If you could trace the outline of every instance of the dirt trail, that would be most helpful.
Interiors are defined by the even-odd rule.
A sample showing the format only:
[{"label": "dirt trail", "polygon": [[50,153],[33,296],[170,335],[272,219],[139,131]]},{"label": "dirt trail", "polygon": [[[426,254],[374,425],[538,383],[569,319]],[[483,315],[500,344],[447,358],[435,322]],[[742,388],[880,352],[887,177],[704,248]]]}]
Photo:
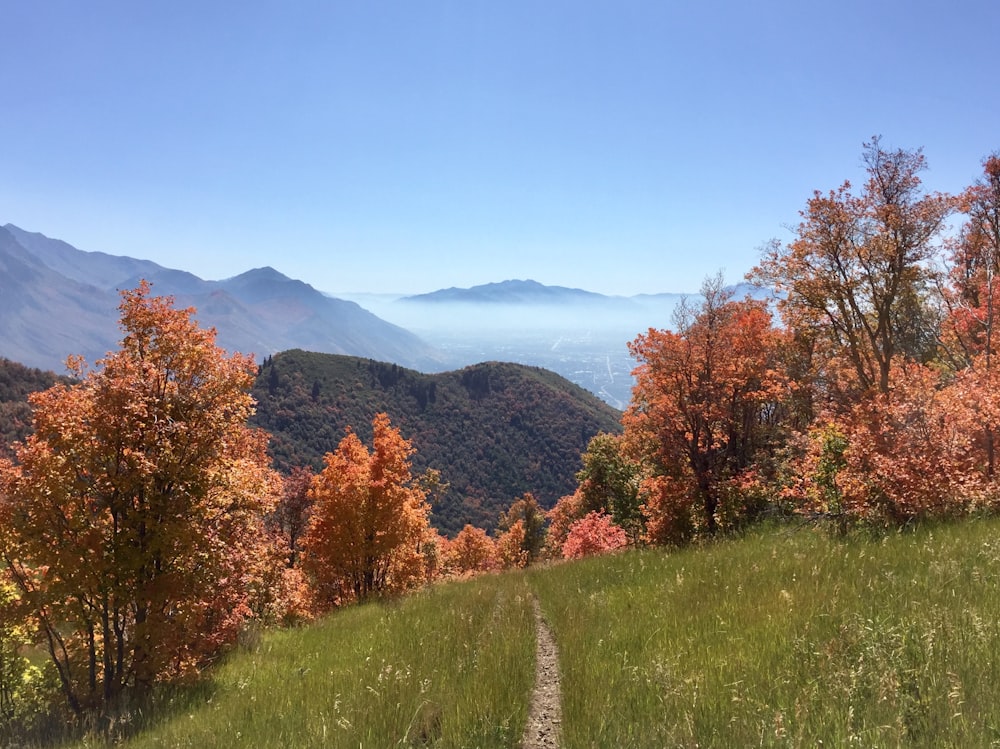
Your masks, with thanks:
[{"label": "dirt trail", "polygon": [[559,749],[561,742],[561,694],[558,664],[558,653],[555,642],[549,629],[542,616],[537,598],[533,602],[536,625],[537,638],[536,659],[536,680],[523,742],[522,749]]}]

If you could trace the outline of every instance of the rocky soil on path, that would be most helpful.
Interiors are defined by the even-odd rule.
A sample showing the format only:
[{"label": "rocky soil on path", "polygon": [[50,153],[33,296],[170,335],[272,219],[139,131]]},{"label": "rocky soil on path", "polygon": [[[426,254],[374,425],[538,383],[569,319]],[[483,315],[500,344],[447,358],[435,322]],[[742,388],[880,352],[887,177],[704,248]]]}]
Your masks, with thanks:
[{"label": "rocky soil on path", "polygon": [[550,631],[542,616],[538,602],[534,599],[533,604],[535,614],[537,638],[536,657],[536,680],[529,711],[529,715],[524,738],[522,744],[522,749],[559,749],[561,742],[561,694],[557,647]]}]

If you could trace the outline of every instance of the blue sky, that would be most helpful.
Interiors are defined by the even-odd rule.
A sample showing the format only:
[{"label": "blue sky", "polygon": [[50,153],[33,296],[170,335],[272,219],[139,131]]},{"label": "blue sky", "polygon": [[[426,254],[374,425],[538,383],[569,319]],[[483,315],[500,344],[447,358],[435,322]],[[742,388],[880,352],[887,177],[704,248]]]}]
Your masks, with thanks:
[{"label": "blue sky", "polygon": [[993,0],[923,0],[612,2],[530,0],[427,2],[176,2],[9,0],[0,4],[0,220],[66,240],[80,248],[141,257],[217,279],[267,264],[326,291],[414,293],[521,277],[612,294],[697,290],[703,278],[721,269],[735,282],[756,262],[759,247],[773,236],[785,240],[813,189],[832,189],[846,178],[860,184],[862,143],[878,133],[888,147],[924,148],[930,167],[923,179],[930,190],[957,191],[977,177],[982,157],[1000,148],[996,47],[1000,5]]}]

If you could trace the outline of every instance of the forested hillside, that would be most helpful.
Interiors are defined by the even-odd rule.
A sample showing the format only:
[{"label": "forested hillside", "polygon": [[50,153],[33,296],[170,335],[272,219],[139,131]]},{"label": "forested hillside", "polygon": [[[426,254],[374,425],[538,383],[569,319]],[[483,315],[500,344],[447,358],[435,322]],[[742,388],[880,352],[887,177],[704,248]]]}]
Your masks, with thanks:
[{"label": "forested hillside", "polygon": [[599,431],[618,431],[620,414],[588,392],[547,370],[511,364],[484,363],[453,372],[427,375],[393,365],[365,359],[292,350],[264,361],[254,391],[259,406],[253,422],[272,433],[271,450],[277,467],[285,471],[298,464],[320,469],[324,453],[335,449],[350,425],[363,440],[369,440],[373,415],[384,410],[415,448],[414,471],[436,468],[450,487],[433,511],[433,523],[444,532],[455,533],[467,523],[493,528],[500,512],[525,491],[533,492],[543,507],[550,507],[560,496],[573,492],[581,455],[591,437]]},{"label": "forested hillside", "polygon": [[60,379],[54,373],[24,366],[19,363],[0,357],[0,457],[10,457],[10,446],[13,442],[22,440],[29,434],[31,425],[31,410],[27,398],[29,393],[49,388]]},{"label": "forested hillside", "polygon": [[[573,491],[581,455],[594,433],[620,431],[619,413],[583,389],[544,369],[495,362],[473,366],[459,371],[430,375],[373,360],[292,350],[264,361],[253,393],[259,401],[254,423],[271,432],[270,448],[277,468],[285,471],[299,464],[321,469],[324,454],[335,449],[349,426],[364,440],[370,440],[373,414],[385,411],[415,447],[414,470],[438,469],[450,487],[433,510],[433,523],[444,532],[455,533],[468,523],[492,529],[500,512],[526,491],[532,492],[544,507],[551,507],[558,498]],[[56,374],[0,358],[0,456],[9,456],[11,443],[25,438],[30,430],[29,393],[46,389],[60,379]]]}]

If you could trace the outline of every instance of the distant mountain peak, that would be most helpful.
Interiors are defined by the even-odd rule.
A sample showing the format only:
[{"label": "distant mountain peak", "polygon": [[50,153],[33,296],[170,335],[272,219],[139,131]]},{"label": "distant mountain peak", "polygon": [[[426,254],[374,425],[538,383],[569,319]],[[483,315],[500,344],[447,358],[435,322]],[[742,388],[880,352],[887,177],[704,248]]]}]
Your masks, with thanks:
[{"label": "distant mountain peak", "polygon": [[259,268],[255,268],[226,280],[232,280],[245,279],[277,281],[293,280],[271,266],[264,266]]},{"label": "distant mountain peak", "polygon": [[597,293],[574,288],[544,285],[534,280],[509,279],[504,281],[479,285],[468,288],[460,288],[454,287],[424,294],[403,297],[403,302],[432,303],[461,302],[483,304],[560,304],[570,301],[596,301],[610,298]]}]

